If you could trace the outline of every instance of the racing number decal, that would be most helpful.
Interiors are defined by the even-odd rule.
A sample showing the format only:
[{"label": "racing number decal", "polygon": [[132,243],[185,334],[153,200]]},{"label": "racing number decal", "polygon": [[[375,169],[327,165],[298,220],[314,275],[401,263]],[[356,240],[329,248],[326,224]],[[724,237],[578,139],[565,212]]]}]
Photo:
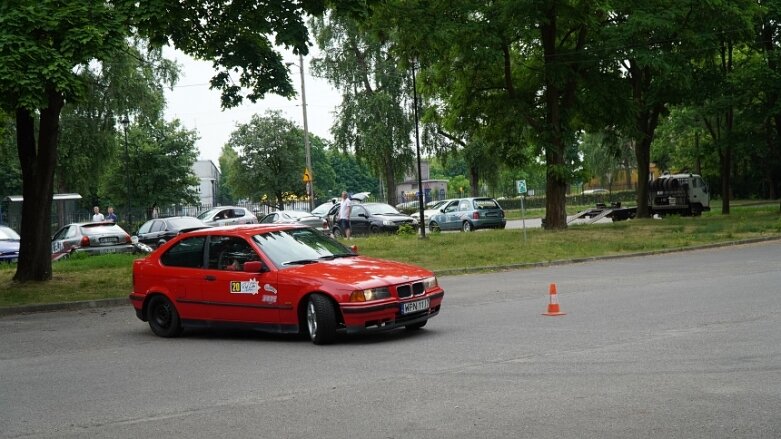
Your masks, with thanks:
[{"label": "racing number decal", "polygon": [[235,281],[231,281],[231,292],[233,293],[237,293],[241,292],[241,282]]}]

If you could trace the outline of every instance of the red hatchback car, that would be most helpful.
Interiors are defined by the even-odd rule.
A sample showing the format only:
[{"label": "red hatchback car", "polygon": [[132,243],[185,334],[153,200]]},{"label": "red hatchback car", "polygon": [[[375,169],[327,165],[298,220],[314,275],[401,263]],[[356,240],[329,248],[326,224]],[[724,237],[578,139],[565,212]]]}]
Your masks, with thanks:
[{"label": "red hatchback car", "polygon": [[422,328],[430,318],[438,314],[445,293],[432,272],[416,266],[357,255],[353,250],[309,227],[287,224],[233,226],[198,230],[177,236],[143,259],[135,260],[133,270],[133,293],[129,296],[139,319],[147,321],[155,334],[164,337],[178,336],[184,327],[236,327],[275,332],[306,334],[316,344],[326,344],[334,341],[336,334],[392,329],[402,327],[413,330]]}]

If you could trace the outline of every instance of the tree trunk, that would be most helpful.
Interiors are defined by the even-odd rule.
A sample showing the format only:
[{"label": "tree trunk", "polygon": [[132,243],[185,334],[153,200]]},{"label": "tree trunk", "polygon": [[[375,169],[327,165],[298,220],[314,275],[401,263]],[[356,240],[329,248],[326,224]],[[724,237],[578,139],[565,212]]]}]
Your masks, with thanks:
[{"label": "tree trunk", "polygon": [[59,118],[64,102],[62,95],[51,89],[46,91],[48,96],[48,107],[40,110],[40,119],[37,148],[35,136],[35,123],[33,113],[27,109],[16,109],[17,146],[22,172],[23,194],[20,254],[16,272],[13,279],[20,282],[31,281],[44,281],[52,279],[51,244],[51,218],[54,176],[57,159],[57,151],[59,128]]},{"label": "tree trunk", "polygon": [[470,179],[471,197],[480,197],[479,188],[479,172],[476,166],[471,166],[469,170],[470,175]]},{"label": "tree trunk", "polygon": [[396,188],[394,168],[392,163],[393,157],[386,157],[385,164],[385,170],[384,174],[387,196],[387,204],[394,206],[398,204],[395,187]]},{"label": "tree trunk", "polygon": [[562,92],[556,82],[553,70],[556,66],[557,61],[556,44],[556,6],[551,6],[546,12],[547,19],[541,26],[541,34],[544,54],[545,72],[545,78],[546,128],[543,134],[546,160],[546,215],[544,221],[544,228],[549,230],[566,229],[567,225],[566,216],[566,181],[564,175],[566,169],[565,158],[565,150],[562,137],[562,127],[561,104],[560,99]]}]

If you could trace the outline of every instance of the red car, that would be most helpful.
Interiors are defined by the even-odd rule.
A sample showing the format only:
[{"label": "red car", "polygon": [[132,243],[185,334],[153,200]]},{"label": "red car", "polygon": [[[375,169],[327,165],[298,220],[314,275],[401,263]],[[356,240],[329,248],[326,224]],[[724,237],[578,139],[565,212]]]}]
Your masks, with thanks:
[{"label": "red car", "polygon": [[179,335],[184,327],[236,327],[283,333],[307,334],[315,344],[326,344],[334,341],[337,334],[392,329],[402,327],[413,330],[422,328],[430,318],[438,314],[445,293],[432,272],[416,266],[357,255],[355,251],[311,228],[292,224],[264,224],[202,229],[177,236],[143,259],[135,260],[133,268],[133,293],[129,296],[139,319],[147,321],[156,336],[171,337]]}]

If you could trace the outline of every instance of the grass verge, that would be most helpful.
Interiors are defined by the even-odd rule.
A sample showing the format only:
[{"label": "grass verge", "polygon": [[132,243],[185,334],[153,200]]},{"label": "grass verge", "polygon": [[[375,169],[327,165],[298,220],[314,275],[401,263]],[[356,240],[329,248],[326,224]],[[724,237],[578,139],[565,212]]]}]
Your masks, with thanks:
[{"label": "grass verge", "polygon": [[[358,245],[360,254],[417,264],[435,271],[499,267],[511,265],[577,259],[676,249],[751,239],[781,237],[781,216],[778,205],[774,204],[734,205],[729,216],[721,215],[717,209],[698,218],[674,217],[625,221],[606,224],[574,225],[563,231],[544,231],[540,229],[527,229],[525,240],[523,230],[489,230],[472,233],[441,233],[427,234],[427,240],[413,235],[373,236],[355,239],[349,243]],[[53,263],[53,280],[48,282],[15,283],[11,280],[15,271],[15,265],[0,264],[0,307],[126,297],[131,290],[131,280],[133,255],[105,255],[97,257],[81,257]]]}]

